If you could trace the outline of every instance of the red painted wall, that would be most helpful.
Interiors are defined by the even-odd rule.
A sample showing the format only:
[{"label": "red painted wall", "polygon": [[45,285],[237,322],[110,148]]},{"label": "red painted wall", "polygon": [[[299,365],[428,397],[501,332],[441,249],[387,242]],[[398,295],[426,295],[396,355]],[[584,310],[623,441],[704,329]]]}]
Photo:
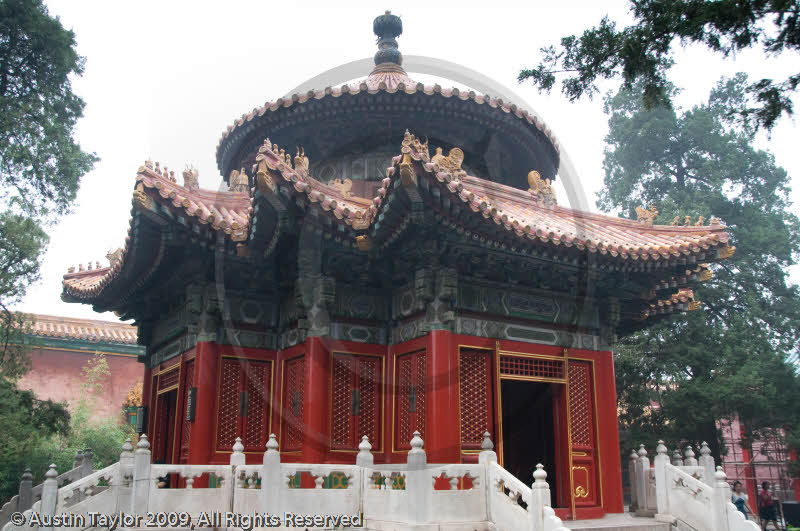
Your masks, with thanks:
[{"label": "red painted wall", "polygon": [[[30,352],[31,369],[21,381],[20,388],[33,390],[37,397],[41,399],[67,402],[71,405],[75,403],[82,393],[81,386],[83,382],[82,372],[90,359],[94,357],[94,352],[71,351],[44,347],[37,347]],[[136,383],[143,380],[144,368],[133,355],[105,353],[110,372],[109,380],[105,383],[105,395],[98,403],[94,418],[102,418],[112,416],[121,416],[123,405],[129,391]]]}]

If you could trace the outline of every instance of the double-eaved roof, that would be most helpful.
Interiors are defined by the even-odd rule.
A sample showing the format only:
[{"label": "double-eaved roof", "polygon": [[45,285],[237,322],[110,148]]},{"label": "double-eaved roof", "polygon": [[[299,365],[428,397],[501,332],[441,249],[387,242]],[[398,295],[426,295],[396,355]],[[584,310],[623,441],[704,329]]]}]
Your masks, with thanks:
[{"label": "double-eaved roof", "polygon": [[[674,288],[668,297],[643,296],[648,301],[642,315],[692,308],[693,292],[686,287],[693,281],[709,278],[708,262],[729,256],[734,250],[728,246],[729,236],[722,223],[714,219],[710,224],[679,226],[652,225],[652,216],[638,221],[580,211],[557,205],[548,184],[532,175],[530,190],[521,190],[464,173],[448,159],[429,155],[428,146],[408,132],[372,201],[350,195],[335,183],[322,183],[307,172],[308,159],[290,155],[267,140],[261,149],[247,185],[222,191],[203,190],[196,186],[196,177],[184,171],[185,185],[177,184],[174,175],[148,162],[139,169],[135,178],[131,227],[125,247],[109,256],[110,266],[72,269],[63,278],[63,298],[68,301],[93,303],[120,282],[132,288],[143,283],[147,267],[123,278],[120,274],[129,266],[131,248],[140,252],[153,245],[135,246],[137,219],[141,215],[161,226],[169,223],[190,235],[197,246],[225,240],[245,257],[252,246],[270,253],[280,231],[278,223],[253,223],[254,201],[286,201],[317,210],[339,242],[359,253],[377,246],[387,248],[404,229],[403,201],[393,199],[400,191],[426,190],[429,198],[439,198],[431,205],[442,225],[467,238],[514,253],[568,259],[572,256],[592,256],[597,269],[611,271],[663,271],[662,278],[652,286],[652,291]],[[158,249],[151,249],[150,268],[158,261]],[[675,266],[686,264],[682,274],[674,275]],[[397,203],[391,216],[385,215],[389,204]]]}]

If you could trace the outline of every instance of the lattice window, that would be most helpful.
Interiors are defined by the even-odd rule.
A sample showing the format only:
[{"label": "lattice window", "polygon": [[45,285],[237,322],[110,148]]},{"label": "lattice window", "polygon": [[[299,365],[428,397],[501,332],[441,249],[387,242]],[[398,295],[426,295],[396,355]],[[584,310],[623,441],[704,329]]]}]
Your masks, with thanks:
[{"label": "lattice window", "polygon": [[499,363],[500,374],[506,376],[513,376],[539,378],[554,379],[564,379],[564,361],[556,359],[548,359],[514,356],[501,355]]},{"label": "lattice window", "polygon": [[162,391],[178,385],[179,377],[179,367],[176,367],[160,374],[158,381],[158,386],[159,391]]},{"label": "lattice window", "polygon": [[361,358],[358,363],[359,369],[359,380],[358,384],[359,398],[359,410],[356,429],[354,435],[354,449],[356,449],[362,435],[367,435],[374,449],[380,448],[380,373],[381,361],[376,358]]},{"label": "lattice window", "polygon": [[304,357],[299,357],[286,362],[284,377],[284,394],[282,406],[284,414],[284,432],[282,446],[286,451],[300,450],[303,439],[303,411],[304,389],[305,363]]},{"label": "lattice window", "polygon": [[246,450],[258,451],[265,447],[267,440],[267,424],[269,419],[271,384],[271,363],[267,361],[247,361],[247,410],[243,440]]},{"label": "lattice window", "polygon": [[459,375],[461,435],[461,446],[465,449],[479,449],[483,439],[483,433],[488,430],[492,433],[493,427],[491,363],[491,352],[476,350],[462,350],[460,354]]},{"label": "lattice window", "polygon": [[426,358],[425,351],[398,356],[396,360],[395,389],[396,396],[395,439],[395,449],[410,449],[410,442],[414,431],[419,431],[424,439],[425,427],[425,394]]},{"label": "lattice window", "polygon": [[185,373],[183,391],[183,417],[181,422],[182,426],[181,430],[180,459],[182,463],[188,462],[188,458],[191,430],[192,423],[187,420],[187,415],[188,397],[190,390],[193,386],[194,378],[194,360],[190,360],[186,364],[184,368]]},{"label": "lattice window", "polygon": [[350,420],[353,371],[354,359],[349,356],[334,355],[333,364],[333,385],[332,424],[332,447],[336,449],[344,449],[352,446]]},{"label": "lattice window", "polygon": [[362,435],[367,435],[374,448],[378,448],[380,444],[379,416],[380,412],[380,379],[381,359],[369,356],[335,354],[333,364],[333,380],[332,429],[331,440],[333,449],[357,450]]},{"label": "lattice window", "polygon": [[594,443],[593,438],[593,408],[590,372],[590,364],[570,361],[569,366],[569,399],[571,434],[573,446],[593,447]]},{"label": "lattice window", "polygon": [[222,364],[219,395],[219,402],[217,428],[217,449],[227,451],[231,449],[239,430],[239,418],[240,396],[242,389],[242,373],[240,365],[240,360],[228,358],[222,358]]}]

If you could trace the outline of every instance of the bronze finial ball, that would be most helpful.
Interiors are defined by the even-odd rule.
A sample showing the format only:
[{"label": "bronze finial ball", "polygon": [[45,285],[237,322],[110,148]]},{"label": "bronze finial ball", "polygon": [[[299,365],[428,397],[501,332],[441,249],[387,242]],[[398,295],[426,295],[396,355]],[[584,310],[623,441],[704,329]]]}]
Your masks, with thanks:
[{"label": "bronze finial ball", "polygon": [[373,58],[376,65],[384,63],[394,63],[398,65],[402,65],[402,55],[399,51],[397,42],[395,38],[402,34],[402,22],[400,18],[387,10],[384,14],[375,18],[373,24],[373,30],[378,39],[378,50]]}]

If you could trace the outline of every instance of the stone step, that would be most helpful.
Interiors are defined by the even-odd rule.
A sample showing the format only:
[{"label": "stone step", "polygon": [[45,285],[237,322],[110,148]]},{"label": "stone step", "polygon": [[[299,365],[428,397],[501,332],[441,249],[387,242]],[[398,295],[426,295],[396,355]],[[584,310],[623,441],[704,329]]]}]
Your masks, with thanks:
[{"label": "stone step", "polygon": [[657,521],[653,518],[631,516],[628,512],[621,514],[610,514],[600,519],[586,520],[565,521],[564,524],[568,529],[579,531],[670,531],[671,527],[668,523]]}]

